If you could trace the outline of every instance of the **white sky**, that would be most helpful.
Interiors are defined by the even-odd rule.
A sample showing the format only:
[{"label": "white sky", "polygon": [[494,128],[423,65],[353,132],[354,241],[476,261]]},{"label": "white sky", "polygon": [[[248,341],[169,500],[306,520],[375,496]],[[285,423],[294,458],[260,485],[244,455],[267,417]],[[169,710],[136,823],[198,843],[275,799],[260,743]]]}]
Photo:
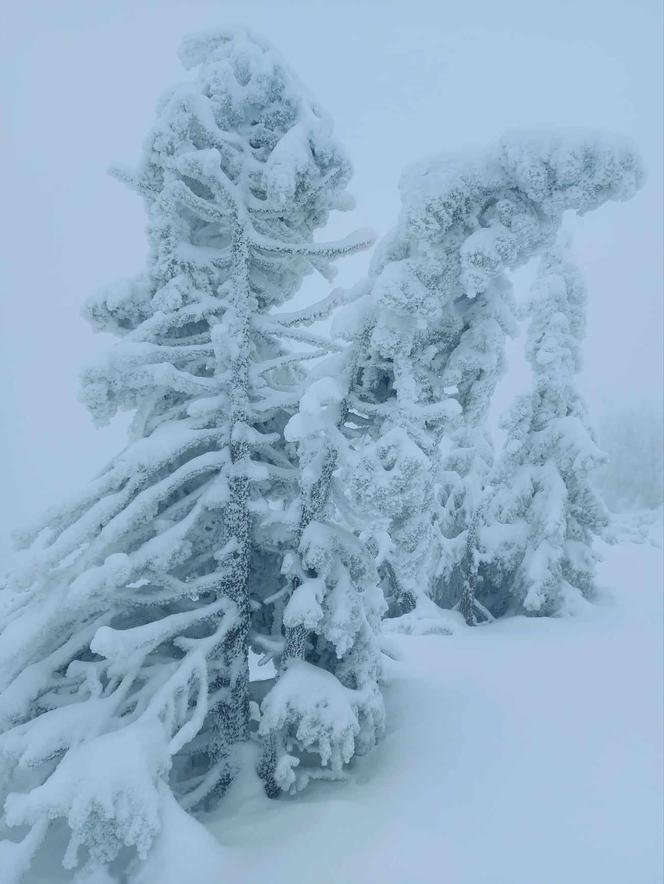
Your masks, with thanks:
[{"label": "white sky", "polygon": [[[182,75],[175,52],[185,33],[237,22],[251,26],[275,44],[334,119],[337,133],[354,162],[357,210],[334,221],[334,233],[369,225],[381,234],[391,226],[398,210],[397,183],[401,167],[425,155],[493,141],[509,127],[582,126],[630,134],[649,170],[646,187],[631,203],[610,205],[574,224],[576,251],[589,286],[590,298],[584,389],[594,412],[634,397],[661,401],[662,377],[662,0],[559,0],[555,3],[509,0],[245,0],[241,2],[117,0],[19,0],[5,10],[0,45],[1,167],[3,171],[3,206],[0,235],[0,533],[25,521],[84,481],[123,445],[125,420],[98,431],[77,401],[78,372],[106,343],[79,318],[80,304],[98,287],[140,269],[145,253],[141,201],[104,173],[112,161],[135,163],[159,94]],[[360,275],[367,258],[348,260],[339,278],[343,285]]]}]

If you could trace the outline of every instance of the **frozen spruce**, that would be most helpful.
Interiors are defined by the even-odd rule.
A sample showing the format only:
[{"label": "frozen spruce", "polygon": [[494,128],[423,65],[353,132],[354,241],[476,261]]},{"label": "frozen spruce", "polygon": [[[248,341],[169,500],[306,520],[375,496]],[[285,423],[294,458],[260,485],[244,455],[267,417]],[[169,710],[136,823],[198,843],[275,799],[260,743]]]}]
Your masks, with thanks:
[{"label": "frozen spruce", "polygon": [[395,231],[380,245],[370,274],[368,319],[362,324],[360,366],[352,405],[370,427],[358,461],[356,481],[359,496],[372,505],[375,549],[379,549],[383,582],[394,614],[414,607],[430,611],[427,595],[445,607],[461,606],[468,621],[479,611],[479,599],[466,611],[475,578],[475,542],[484,487],[492,468],[493,450],[487,426],[487,412],[504,365],[504,340],[516,327],[509,273],[552,245],[566,210],[584,213],[607,201],[631,198],[641,179],[640,164],[627,144],[585,132],[548,134],[512,134],[486,152],[457,159],[435,157],[410,167],[401,179],[402,211]]},{"label": "frozen spruce", "polygon": [[594,441],[584,403],[577,389],[576,375],[581,365],[581,341],[584,333],[586,292],[581,277],[561,247],[549,249],[541,259],[537,279],[529,296],[526,352],[534,377],[534,391],[518,398],[504,422],[508,433],[504,451],[486,496],[477,538],[479,576],[478,597],[496,616],[509,611],[541,616],[573,609],[593,591],[595,558],[591,544],[608,521],[604,506],[593,487],[593,475],[605,458]]},{"label": "frozen spruce", "polygon": [[409,225],[399,226],[394,234],[382,243],[371,269],[364,297],[355,309],[356,317],[350,324],[356,367],[349,392],[350,422],[346,430],[354,445],[346,467],[348,492],[356,509],[364,514],[361,537],[374,554],[391,614],[402,614],[413,609],[418,599],[424,600],[434,580],[441,553],[435,482],[435,466],[440,438],[458,419],[460,408],[442,376],[441,362],[448,318],[440,290],[417,255],[417,241],[405,242]]},{"label": "frozen spruce", "polygon": [[545,135],[511,135],[487,152],[455,159],[441,157],[423,161],[405,172],[401,180],[402,210],[395,230],[380,243],[367,279],[355,289],[357,302],[335,321],[336,336],[352,341],[344,366],[327,379],[340,402],[344,457],[338,468],[345,494],[345,512],[353,511],[358,536],[372,553],[392,615],[409,614],[399,628],[445,630],[445,623],[430,599],[452,608],[473,597],[471,620],[482,605],[474,595],[476,575],[476,540],[484,489],[493,464],[493,449],[487,426],[487,412],[504,364],[504,338],[517,328],[508,273],[545,249],[553,240],[567,208],[584,212],[609,199],[626,199],[634,192],[641,175],[638,163],[627,145],[582,132]]},{"label": "frozen spruce", "polygon": [[296,446],[300,467],[301,499],[297,547],[285,555],[282,567],[284,586],[275,598],[282,611],[283,643],[279,650],[280,667],[276,684],[263,700],[260,732],[264,739],[260,768],[268,794],[300,790],[312,779],[341,777],[345,763],[372,748],[384,729],[384,705],[379,683],[381,671],[379,632],[385,606],[374,559],[360,535],[362,512],[354,508],[346,486],[348,462],[352,452],[347,430],[351,417],[348,392],[357,366],[353,348],[322,361],[316,368],[300,406],[285,428],[286,439]]},{"label": "frozen spruce", "polygon": [[[263,602],[279,588],[279,570],[285,551],[300,546],[305,578],[283,616],[288,624],[319,629],[317,604],[333,607],[305,575],[313,567],[340,597],[325,626],[330,646],[348,655],[352,633],[364,629],[362,615],[343,603],[345,574],[319,529],[302,530],[299,471],[293,444],[284,440],[284,429],[297,410],[302,395],[303,363],[327,352],[326,345],[309,328],[336,300],[295,315],[275,312],[313,269],[331,278],[330,260],[368,245],[362,233],[335,244],[314,243],[313,234],[333,209],[346,207],[350,165],[333,138],[329,120],[270,46],[248,34],[219,32],[185,40],[179,56],[193,77],[163,96],[137,171],[117,173],[143,197],[148,218],[149,256],[144,273],[95,297],[85,309],[94,326],[120,339],[103,361],[84,374],[83,398],[100,423],[124,409],[135,412],[129,444],[84,491],[20,538],[24,551],[3,592],[0,641],[0,751],[6,824],[13,829],[0,857],[4,882],[19,878],[52,825],[70,829],[64,864],[73,869],[82,855],[91,876],[128,848],[145,857],[173,792],[185,808],[211,805],[236,774],[239,745],[250,737],[249,648],[274,647],[274,609]],[[316,738],[323,761],[347,758],[362,715],[361,685],[349,676],[330,693],[330,702],[348,693],[348,720],[336,721],[333,707],[319,716],[344,732]],[[301,661],[265,709],[271,723],[301,713],[304,700],[317,709],[325,674],[316,682]],[[311,733],[311,710],[304,710],[303,725]],[[292,700],[296,678],[305,693]]]}]

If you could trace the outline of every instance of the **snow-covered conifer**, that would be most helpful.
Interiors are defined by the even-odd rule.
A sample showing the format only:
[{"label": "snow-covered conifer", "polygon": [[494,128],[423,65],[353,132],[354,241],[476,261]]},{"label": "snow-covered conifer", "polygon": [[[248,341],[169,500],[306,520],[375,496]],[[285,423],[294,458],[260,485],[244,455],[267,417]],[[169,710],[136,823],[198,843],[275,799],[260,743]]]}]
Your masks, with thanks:
[{"label": "snow-covered conifer", "polygon": [[350,485],[370,513],[375,547],[379,548],[384,587],[394,613],[426,605],[426,595],[449,608],[459,603],[463,591],[474,579],[467,567],[475,568],[468,532],[478,521],[477,511],[494,457],[486,423],[488,409],[504,364],[504,337],[516,330],[509,273],[552,243],[566,209],[583,213],[610,199],[626,199],[634,193],[642,174],[631,148],[621,142],[586,133],[512,134],[489,151],[461,158],[435,157],[407,169],[401,180],[402,210],[396,228],[379,247],[368,279],[367,314],[362,323],[359,366],[350,405],[368,426]]},{"label": "snow-covered conifer", "polygon": [[440,550],[437,527],[434,467],[437,444],[443,432],[458,416],[459,406],[449,395],[438,369],[440,353],[447,332],[446,319],[438,292],[428,281],[418,261],[394,249],[394,241],[387,240],[373,262],[356,342],[358,368],[349,398],[353,420],[362,429],[347,466],[347,487],[357,510],[365,513],[365,525],[361,536],[374,552],[392,615],[411,610],[433,580]]},{"label": "snow-covered conifer", "polygon": [[478,534],[479,598],[495,615],[511,611],[545,615],[559,612],[592,593],[594,568],[593,539],[608,522],[604,506],[593,487],[593,472],[605,460],[591,433],[586,410],[577,388],[576,376],[581,364],[581,341],[584,333],[586,292],[581,277],[561,247],[552,247],[542,256],[527,308],[529,320],[525,350],[535,378],[533,391],[518,398],[504,422],[508,433],[504,450],[487,493]]},{"label": "snow-covered conifer", "polygon": [[[331,123],[270,46],[245,32],[219,32],[186,39],[180,57],[194,76],[164,96],[137,171],[117,173],[143,196],[148,217],[149,256],[145,272],[90,301],[86,313],[95,326],[120,338],[105,359],[84,375],[83,395],[94,416],[103,423],[122,408],[135,411],[129,444],[85,490],[21,537],[24,550],[3,591],[0,624],[0,760],[6,824],[28,834],[2,846],[3,881],[20,876],[53,821],[62,820],[71,832],[64,864],[75,867],[82,848],[92,870],[112,861],[124,847],[144,856],[159,827],[164,794],[170,787],[187,809],[215,799],[231,781],[237,765],[235,747],[250,735],[248,644],[264,651],[264,600],[274,589],[284,551],[298,541],[298,465],[282,433],[301,400],[302,362],[326,353],[326,345],[306,327],[335,303],[335,299],[295,316],[274,314],[312,268],[331,277],[330,260],[368,245],[362,233],[337,243],[313,243],[313,232],[326,222],[330,209],[348,207],[349,163],[332,136]],[[333,567],[310,536],[306,541],[310,563],[327,579]],[[299,599],[293,599],[289,618],[296,623]],[[311,610],[299,618],[311,623]]]},{"label": "snow-covered conifer", "polygon": [[347,437],[350,417],[349,394],[357,368],[354,348],[321,361],[297,411],[285,428],[286,438],[296,445],[300,465],[301,505],[297,547],[285,556],[282,567],[285,583],[280,595],[284,641],[276,684],[263,701],[260,731],[265,741],[260,769],[269,795],[281,790],[298,791],[312,779],[339,777],[346,762],[372,748],[384,729],[384,707],[379,682],[381,670],[379,639],[380,621],[385,609],[374,558],[358,536],[362,514],[355,509],[345,486],[350,447]]}]

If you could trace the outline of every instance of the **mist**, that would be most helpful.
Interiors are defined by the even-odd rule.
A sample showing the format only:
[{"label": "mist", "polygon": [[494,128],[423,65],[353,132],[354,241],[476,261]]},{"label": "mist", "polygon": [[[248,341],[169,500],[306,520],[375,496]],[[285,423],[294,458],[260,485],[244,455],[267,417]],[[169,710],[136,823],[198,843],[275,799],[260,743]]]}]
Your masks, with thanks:
[{"label": "mist", "polygon": [[[117,2],[110,4],[26,1],[5,12],[0,65],[4,137],[0,147],[5,180],[0,287],[1,416],[0,465],[3,493],[0,505],[0,535],[23,523],[82,483],[124,445],[126,418],[98,430],[77,398],[79,372],[109,341],[91,332],[80,316],[81,305],[97,288],[140,269],[145,255],[144,216],[140,199],[105,174],[111,162],[135,163],[161,93],[184,76],[175,52],[183,34],[233,22],[246,24],[272,41],[335,120],[335,131],[353,161],[356,210],[331,220],[332,234],[370,225],[381,236],[395,222],[399,206],[398,181],[402,167],[428,154],[493,143],[506,129],[581,126],[629,135],[643,158],[648,178],[642,191],[627,204],[612,204],[573,222],[575,253],[589,289],[588,323],[582,388],[594,416],[637,400],[662,413],[662,8],[660,2],[560,2],[554,6],[524,2],[339,2]],[[497,397],[498,410],[524,381],[518,342],[509,348],[511,369]],[[348,285],[363,275],[371,256],[363,255],[342,262],[338,283]],[[311,277],[300,297],[304,300],[322,294],[321,283]]]}]

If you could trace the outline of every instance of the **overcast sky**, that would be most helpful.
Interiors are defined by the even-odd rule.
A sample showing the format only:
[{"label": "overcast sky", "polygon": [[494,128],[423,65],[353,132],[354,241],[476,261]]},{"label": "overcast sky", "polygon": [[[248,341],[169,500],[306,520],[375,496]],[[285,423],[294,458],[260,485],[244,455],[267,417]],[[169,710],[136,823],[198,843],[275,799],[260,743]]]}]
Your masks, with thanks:
[{"label": "overcast sky", "polygon": [[[159,94],[182,76],[175,50],[186,32],[235,23],[246,24],[271,39],[335,120],[336,130],[353,161],[358,209],[334,221],[335,233],[367,225],[384,234],[398,213],[397,181],[403,166],[425,155],[494,141],[504,130],[516,127],[583,126],[631,135],[644,160],[649,177],[643,191],[629,204],[612,204],[574,223],[575,249],[591,293],[583,386],[593,412],[635,397],[660,401],[662,380],[662,0],[539,0],[457,0],[245,0],[238,2],[115,0],[20,0],[5,10],[0,38],[3,198],[0,238],[0,433],[0,533],[25,521],[91,475],[123,445],[125,419],[98,431],[77,401],[78,372],[107,342],[90,331],[78,314],[83,300],[100,286],[140,269],[145,254],[144,217],[139,199],[105,174],[109,163],[136,161]],[[366,257],[348,260],[339,280],[349,283],[365,269]]]}]

